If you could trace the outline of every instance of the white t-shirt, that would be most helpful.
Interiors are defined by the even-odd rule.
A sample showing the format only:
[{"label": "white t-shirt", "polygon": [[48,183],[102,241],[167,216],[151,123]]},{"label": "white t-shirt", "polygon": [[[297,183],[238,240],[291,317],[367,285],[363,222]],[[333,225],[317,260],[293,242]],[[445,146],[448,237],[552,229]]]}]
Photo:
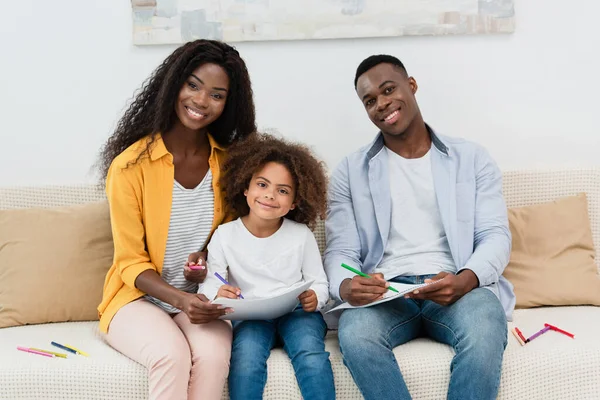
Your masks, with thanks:
[{"label": "white t-shirt", "polygon": [[307,226],[284,218],[282,225],[274,234],[265,238],[259,238],[251,234],[240,219],[218,226],[208,246],[208,275],[200,290],[210,299],[214,299],[220,287],[224,284],[214,276],[215,271],[234,286],[239,287],[245,299],[265,297],[275,295],[303,281],[315,280],[310,289],[314,290],[317,296],[319,310],[327,302],[329,294],[328,283],[315,237]]},{"label": "white t-shirt", "polygon": [[383,273],[385,279],[391,279],[399,275],[408,276],[435,274],[442,272],[456,272],[456,267],[451,255],[449,246],[440,215],[435,192],[431,167],[430,150],[422,157],[414,159],[406,159],[385,147],[388,154],[391,200],[391,222],[389,236],[381,263],[375,268],[374,272]]},{"label": "white t-shirt", "polygon": [[[207,239],[210,234],[214,217],[214,194],[212,186],[212,174],[210,168],[197,188],[187,189],[174,180],[172,196],[172,201],[169,230],[161,276],[164,281],[176,288],[189,293],[196,293],[198,289],[198,284],[186,280],[183,274],[185,264],[190,253],[200,251],[205,245]],[[180,310],[147,294],[147,299],[169,313],[178,313]]]}]

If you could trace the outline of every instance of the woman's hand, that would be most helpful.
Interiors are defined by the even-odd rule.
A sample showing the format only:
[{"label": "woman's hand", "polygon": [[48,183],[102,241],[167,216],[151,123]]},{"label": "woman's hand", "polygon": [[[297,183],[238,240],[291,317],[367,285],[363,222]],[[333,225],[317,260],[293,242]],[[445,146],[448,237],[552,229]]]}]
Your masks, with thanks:
[{"label": "woman's hand", "polygon": [[188,317],[193,324],[202,324],[210,322],[217,319],[222,316],[233,312],[233,309],[225,307],[221,305],[213,304],[202,294],[188,294],[184,298],[181,309]]},{"label": "woman's hand", "polygon": [[303,292],[298,298],[305,312],[312,312],[316,311],[318,303],[317,297],[315,291],[310,289]]},{"label": "woman's hand", "polygon": [[219,289],[217,293],[216,298],[221,297],[233,299],[238,299],[241,293],[241,292],[240,288],[235,287],[228,285],[222,285]]},{"label": "woman's hand", "polygon": [[196,252],[190,254],[187,261],[184,266],[184,276],[186,280],[199,284],[204,282],[207,274],[207,269],[206,262],[207,252]]}]

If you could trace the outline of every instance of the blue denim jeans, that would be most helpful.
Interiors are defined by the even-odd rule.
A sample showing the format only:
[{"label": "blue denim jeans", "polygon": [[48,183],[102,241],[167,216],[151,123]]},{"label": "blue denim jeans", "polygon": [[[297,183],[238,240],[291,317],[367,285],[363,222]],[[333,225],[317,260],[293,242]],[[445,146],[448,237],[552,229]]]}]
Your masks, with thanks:
[{"label": "blue denim jeans", "polygon": [[[507,340],[507,323],[503,308],[497,297],[490,291],[484,288],[476,288],[450,306],[442,306],[428,300],[418,300],[401,298],[367,308],[350,309],[343,312],[340,318],[338,335],[344,362],[366,400],[394,399],[398,400],[411,398],[392,349],[420,336],[426,336],[453,347],[456,352],[450,367],[451,374],[447,399],[480,400],[496,399],[500,380],[503,355]],[[428,276],[397,277],[391,281],[405,283],[422,283]]]},{"label": "blue denim jeans", "polygon": [[267,362],[271,349],[276,345],[278,340],[282,341],[284,349],[290,357],[301,392],[304,399],[335,399],[335,392],[332,368],[329,359],[329,353],[325,351],[324,338],[327,327],[320,312],[306,313],[299,307],[292,312],[274,320],[254,321],[237,321],[233,323],[233,342],[229,378],[229,393],[232,400],[243,399],[247,400],[262,399],[267,377]]}]

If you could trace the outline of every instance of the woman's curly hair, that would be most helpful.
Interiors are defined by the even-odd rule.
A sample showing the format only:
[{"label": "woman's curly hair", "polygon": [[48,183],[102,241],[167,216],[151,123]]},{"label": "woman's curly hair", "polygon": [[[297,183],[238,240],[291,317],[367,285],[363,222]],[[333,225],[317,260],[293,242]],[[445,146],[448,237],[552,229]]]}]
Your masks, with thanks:
[{"label": "woman's curly hair", "polygon": [[325,218],[327,203],[327,177],[324,163],[318,160],[312,153],[307,146],[277,138],[271,135],[257,133],[231,146],[228,151],[228,157],[224,165],[221,183],[224,189],[226,201],[233,213],[243,217],[249,213],[249,208],[244,191],[248,188],[253,175],[269,162],[276,162],[286,167],[292,176],[295,184],[295,196],[294,203],[296,207],[287,214],[286,218],[307,225],[313,230],[318,218]]},{"label": "woman's curly hair", "polygon": [[218,143],[225,146],[256,131],[254,102],[250,78],[245,64],[237,50],[225,43],[211,40],[197,40],[185,44],[178,48],[170,55],[163,62],[143,84],[141,88],[118,123],[115,131],[102,148],[98,165],[104,180],[114,158],[131,145],[146,136],[150,136],[146,147],[133,163],[139,161],[144,155],[149,156],[149,150],[158,132],[166,132],[172,128],[177,117],[174,110],[176,100],[183,85],[193,71],[203,64],[211,63],[221,66],[228,75],[230,82],[230,89],[222,115],[207,128]]}]

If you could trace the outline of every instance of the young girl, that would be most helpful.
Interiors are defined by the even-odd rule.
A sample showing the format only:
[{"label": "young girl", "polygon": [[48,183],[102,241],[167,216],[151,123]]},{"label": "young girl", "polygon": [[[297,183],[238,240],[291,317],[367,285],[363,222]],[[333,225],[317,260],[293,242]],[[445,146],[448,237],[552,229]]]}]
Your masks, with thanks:
[{"label": "young girl", "polygon": [[149,399],[220,399],[228,372],[231,346],[230,324],[217,318],[227,312],[210,303],[205,296],[197,294],[198,286],[205,278],[206,269],[193,270],[185,265],[188,253],[202,250],[215,227],[230,218],[218,183],[226,146],[255,132],[255,114],[249,76],[244,62],[234,48],[217,41],[198,40],[179,47],[156,69],[129,107],[102,151],[100,163],[109,203],[115,251],[113,264],[106,277],[102,302],[99,306],[100,327],[110,345],[128,357],[146,366],[149,371]]},{"label": "young girl", "polygon": [[[328,352],[324,350],[325,322],[318,311],[328,300],[328,284],[315,238],[307,225],[313,226],[318,218],[324,215],[326,208],[326,177],[322,164],[314,158],[306,147],[280,140],[268,135],[257,135],[232,148],[224,168],[224,181],[226,201],[241,218],[221,226],[217,229],[208,246],[208,274],[202,290],[209,299],[220,297],[249,299],[274,295],[302,281],[314,280],[312,286],[299,296],[300,305],[292,312],[274,320],[261,320],[235,321],[229,381],[230,399],[261,399],[266,381],[267,369],[266,362],[278,338],[291,359],[302,395],[306,399],[335,399],[333,375]],[[232,286],[222,284],[215,276],[215,271],[227,279]]]}]

